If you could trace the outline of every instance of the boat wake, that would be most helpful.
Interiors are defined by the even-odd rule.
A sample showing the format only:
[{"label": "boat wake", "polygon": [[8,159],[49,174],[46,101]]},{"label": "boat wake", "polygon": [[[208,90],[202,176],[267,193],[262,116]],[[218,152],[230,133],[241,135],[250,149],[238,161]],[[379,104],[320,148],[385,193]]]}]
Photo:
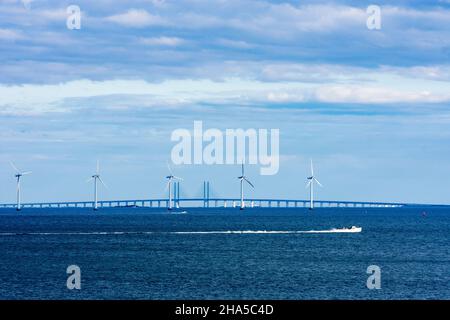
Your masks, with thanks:
[{"label": "boat wake", "polygon": [[126,231],[104,232],[34,232],[12,233],[0,233],[0,236],[59,236],[63,235],[65,236],[106,235],[148,235],[152,234],[161,235],[191,235],[214,234],[303,234],[326,233],[358,233],[362,232],[362,227],[352,227],[349,228],[322,230],[294,231],[286,231],[254,230],[238,230],[216,231],[178,231],[158,232],[148,231],[150,232],[142,231]]},{"label": "boat wake", "polygon": [[359,227],[353,226],[350,228],[343,228],[339,229],[335,228],[328,230],[317,230],[305,231],[301,233],[358,233],[362,232],[362,227]]},{"label": "boat wake", "polygon": [[342,229],[335,228],[327,230],[318,230],[296,231],[279,231],[257,230],[246,230],[240,231],[241,230],[218,231],[190,231],[172,232],[169,233],[173,234],[294,234],[317,233],[358,233],[362,232],[362,228],[354,226],[350,228],[340,228]]}]

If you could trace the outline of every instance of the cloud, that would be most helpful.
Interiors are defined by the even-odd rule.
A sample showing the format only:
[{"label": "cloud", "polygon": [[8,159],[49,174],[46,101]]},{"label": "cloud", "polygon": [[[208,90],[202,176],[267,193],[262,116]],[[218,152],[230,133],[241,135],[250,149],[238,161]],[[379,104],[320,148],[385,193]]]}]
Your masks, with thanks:
[{"label": "cloud", "polygon": [[10,41],[21,40],[25,39],[25,36],[21,33],[23,32],[15,30],[9,29],[1,29],[0,27],[0,40],[5,40]]},{"label": "cloud", "polygon": [[362,86],[344,86],[326,86],[318,88],[315,92],[315,95],[318,101],[330,103],[357,103],[372,104],[395,103],[434,103],[450,101],[450,94],[434,94],[431,92],[426,90],[418,91],[407,91],[384,87]]},{"label": "cloud", "polygon": [[326,64],[286,63],[280,62],[276,63],[270,62],[262,63],[255,67],[255,71],[257,72],[257,77],[263,81],[287,81],[310,82],[328,82],[371,81],[371,73],[376,73],[379,70],[346,65]]},{"label": "cloud", "polygon": [[139,42],[145,45],[156,46],[164,46],[175,47],[180,45],[186,42],[182,39],[177,37],[148,37],[146,38],[140,38]]},{"label": "cloud", "polygon": [[65,8],[58,8],[56,9],[44,9],[33,11],[34,14],[40,18],[47,21],[52,22],[65,22],[68,16],[68,15]]},{"label": "cloud", "polygon": [[282,103],[303,102],[305,101],[305,96],[303,93],[299,92],[295,93],[291,92],[269,92],[267,95],[267,99],[269,102]]},{"label": "cloud", "polygon": [[[68,31],[65,22],[67,15],[64,5],[53,2],[34,2],[32,10],[25,10],[19,2],[0,7],[1,34],[0,48],[4,65],[0,67],[0,82],[17,84],[34,82],[51,83],[82,79],[100,80],[111,79],[142,79],[148,81],[158,81],[190,78],[220,80],[231,77],[250,78],[266,81],[285,81],[328,82],[331,78],[345,82],[349,77],[348,73],[354,67],[355,74],[362,75],[361,69],[376,69],[380,66],[393,67],[415,66],[429,69],[428,77],[445,78],[445,69],[434,71],[430,69],[450,60],[450,29],[445,19],[449,14],[450,10],[436,6],[382,6],[382,30],[375,32],[367,31],[365,6],[346,1],[323,4],[307,1],[286,3],[262,1],[215,1],[211,0],[151,2],[147,1],[120,2],[107,0],[91,1],[80,0],[78,3],[82,10],[82,30]],[[56,63],[73,69],[69,76],[54,69],[45,70],[44,66]],[[26,66],[45,72],[47,76],[41,77],[33,72],[13,72]],[[425,70],[416,70],[416,74],[425,74]]]},{"label": "cloud", "polygon": [[346,80],[332,76],[328,80],[307,82],[301,81],[288,81],[268,82],[246,78],[229,78],[218,81],[207,79],[190,79],[168,80],[160,82],[150,82],[139,80],[110,80],[102,81],[80,80],[51,85],[32,84],[7,86],[0,84],[0,95],[2,99],[0,106],[0,114],[28,114],[33,115],[54,112],[74,112],[81,106],[93,108],[112,108],[118,110],[149,108],[168,108],[206,105],[210,104],[228,107],[239,105],[266,107],[275,104],[303,103],[307,102],[318,103],[400,104],[396,108],[403,108],[405,104],[430,103],[442,103],[450,101],[450,85],[446,82],[404,76],[388,73],[383,68],[377,72],[349,75],[356,69],[342,70],[346,76]]},{"label": "cloud", "polygon": [[219,44],[219,45],[231,48],[240,49],[249,49],[254,48],[254,45],[251,44],[245,41],[234,40],[228,39],[219,39],[218,41],[217,39],[217,44]]},{"label": "cloud", "polygon": [[430,65],[426,66],[414,66],[407,68],[402,68],[391,66],[381,66],[381,69],[386,72],[398,74],[398,75],[413,78],[417,78],[433,80],[442,81],[450,81],[450,65]]},{"label": "cloud", "polygon": [[127,27],[140,28],[151,26],[162,26],[167,25],[167,21],[163,18],[159,16],[150,14],[146,10],[140,9],[131,9],[127,11],[127,12],[106,17],[105,20],[111,22]]},{"label": "cloud", "polygon": [[[66,18],[65,8],[41,4],[28,11],[8,5],[0,9],[0,18],[16,28],[0,29],[0,40],[21,40],[20,45],[6,41],[0,42],[4,63],[0,65],[0,83],[19,84],[45,83],[63,87],[76,81],[91,82],[90,88],[118,83],[110,80],[121,79],[131,86],[134,80],[141,80],[156,91],[179,83],[191,85],[200,93],[196,97],[176,88],[172,101],[187,103],[210,103],[238,102],[243,103],[289,103],[310,101],[370,103],[417,102],[431,103],[447,101],[448,85],[441,83],[450,80],[450,68],[448,64],[436,63],[444,55],[449,28],[445,20],[450,10],[431,6],[425,8],[382,6],[383,27],[380,32],[368,32],[365,23],[367,14],[363,6],[333,3],[322,4],[306,1],[300,4],[260,1],[249,2],[235,1],[183,1],[172,2],[146,1],[152,8],[144,8],[140,1],[116,4],[108,0],[96,3],[81,1],[79,5],[89,16],[83,14],[82,31],[70,33],[61,21]],[[8,97],[0,103],[11,112],[19,104]],[[145,92],[129,93],[126,89],[115,93],[126,96],[149,94]],[[117,33],[111,32],[112,24],[127,27]],[[157,98],[159,104],[170,96],[165,93]],[[55,97],[53,104],[71,97]],[[47,106],[44,110],[54,110]]]},{"label": "cloud", "polygon": [[325,5],[321,4],[313,5],[304,5],[296,6],[284,3],[282,4],[270,4],[265,10],[261,10],[248,20],[244,19],[235,20],[231,20],[232,25],[246,31],[256,32],[261,35],[270,36],[282,36],[286,38],[297,38],[305,33],[310,32],[330,33],[339,30],[353,26],[361,25],[362,30],[368,15],[363,8],[340,5]]}]

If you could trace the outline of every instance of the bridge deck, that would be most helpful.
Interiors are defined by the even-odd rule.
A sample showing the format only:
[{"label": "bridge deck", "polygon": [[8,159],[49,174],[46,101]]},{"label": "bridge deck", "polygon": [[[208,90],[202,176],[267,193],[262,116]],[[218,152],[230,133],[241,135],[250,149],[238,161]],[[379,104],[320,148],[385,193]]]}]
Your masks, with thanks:
[{"label": "bridge deck", "polygon": [[[407,206],[424,206],[426,205],[401,203],[379,202],[349,201],[321,200],[316,200],[314,203],[315,207],[367,207],[390,208],[395,208]],[[212,198],[208,199],[200,198],[180,198],[173,201],[181,207],[236,207],[240,206],[240,199],[234,198]],[[98,207],[147,207],[162,208],[168,206],[168,199],[143,199],[139,200],[116,200],[98,201]],[[287,199],[256,199],[247,199],[244,201],[246,207],[301,207],[309,207],[309,200]],[[32,203],[27,203],[21,204],[22,208],[90,208],[94,207],[94,201],[73,201],[71,202],[54,202]],[[15,208],[17,204],[0,204],[0,208]]]}]

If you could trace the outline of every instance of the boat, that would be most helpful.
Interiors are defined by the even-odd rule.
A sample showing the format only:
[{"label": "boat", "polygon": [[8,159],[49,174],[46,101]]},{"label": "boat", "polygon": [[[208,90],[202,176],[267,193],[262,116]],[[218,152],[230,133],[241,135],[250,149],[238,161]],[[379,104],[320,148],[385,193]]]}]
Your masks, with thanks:
[{"label": "boat", "polygon": [[298,233],[358,233],[362,232],[362,227],[361,227],[351,226],[353,227],[341,228],[334,228],[327,230],[318,230],[302,231]]},{"label": "boat", "polygon": [[340,228],[342,229],[334,228],[330,230],[334,232],[347,233],[357,233],[362,232],[362,227],[351,226],[353,227],[345,228]]}]

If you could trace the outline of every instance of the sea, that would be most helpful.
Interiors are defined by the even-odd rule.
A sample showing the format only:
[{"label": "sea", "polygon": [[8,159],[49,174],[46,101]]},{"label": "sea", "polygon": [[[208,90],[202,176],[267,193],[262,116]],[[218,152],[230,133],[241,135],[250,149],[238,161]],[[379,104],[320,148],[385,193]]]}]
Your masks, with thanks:
[{"label": "sea", "polygon": [[[362,300],[383,299],[450,299],[450,209],[443,207],[423,208],[318,208],[313,211],[301,208],[249,208],[243,211],[233,208],[187,208],[171,213],[164,209],[148,208],[105,208],[95,212],[90,209],[25,209],[20,212],[9,209],[0,209],[0,299],[150,299],[154,300],[233,299],[307,300],[326,299]],[[80,289],[69,289],[66,282],[72,274],[66,272],[69,266],[79,267]],[[332,228],[362,227],[361,233],[334,233]],[[374,288],[371,266],[376,266],[379,288]]]}]

